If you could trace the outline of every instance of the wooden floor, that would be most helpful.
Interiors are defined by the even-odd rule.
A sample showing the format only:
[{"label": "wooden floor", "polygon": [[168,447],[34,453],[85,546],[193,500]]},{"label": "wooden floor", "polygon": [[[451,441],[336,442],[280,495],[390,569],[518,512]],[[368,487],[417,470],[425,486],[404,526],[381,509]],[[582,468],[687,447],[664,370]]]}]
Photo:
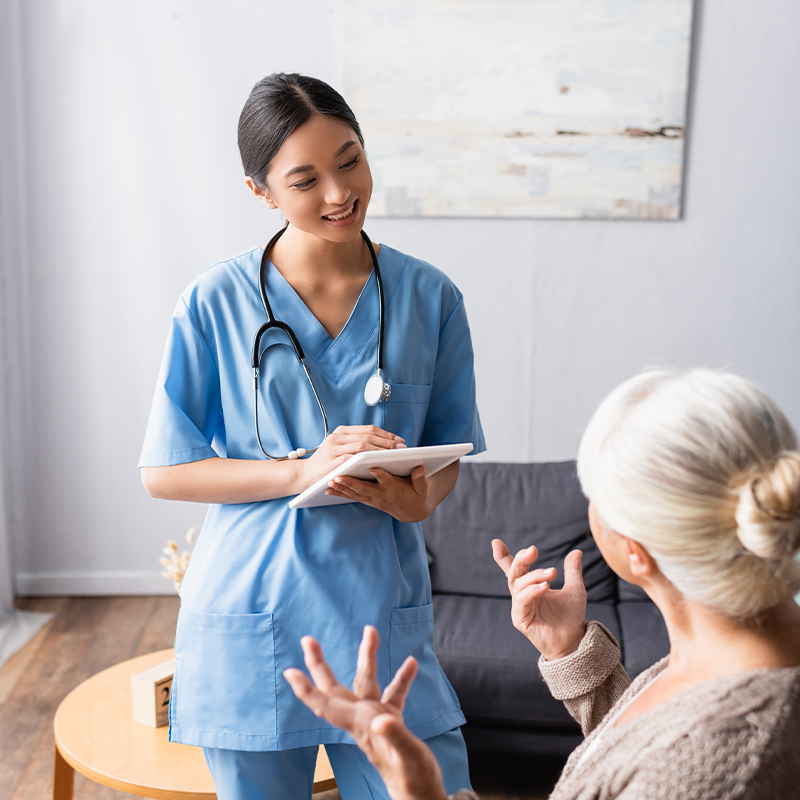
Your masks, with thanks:
[{"label": "wooden floor", "polygon": [[[56,616],[36,637],[0,669],[0,799],[5,800],[48,800],[52,797],[53,737],[53,718],[58,705],[73,688],[90,676],[123,660],[173,646],[179,604],[178,597],[152,597],[18,598],[15,605],[22,609],[53,612]],[[470,754],[472,782],[484,800],[545,800],[556,779],[559,766],[495,754]],[[75,800],[124,800],[132,795],[101,786],[75,773]],[[333,791],[315,795],[315,800],[339,800],[339,792]]]}]

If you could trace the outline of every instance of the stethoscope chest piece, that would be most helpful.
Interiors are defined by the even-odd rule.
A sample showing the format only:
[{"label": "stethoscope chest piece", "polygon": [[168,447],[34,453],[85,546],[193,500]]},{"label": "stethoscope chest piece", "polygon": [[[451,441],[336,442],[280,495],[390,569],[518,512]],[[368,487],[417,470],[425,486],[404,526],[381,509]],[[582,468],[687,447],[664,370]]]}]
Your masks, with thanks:
[{"label": "stethoscope chest piece", "polygon": [[366,385],[364,392],[364,397],[368,406],[372,407],[376,406],[379,402],[387,400],[391,394],[391,385],[384,381],[380,369],[378,372],[370,377]]},{"label": "stethoscope chest piece", "polygon": [[[285,232],[286,227],[275,234],[264,250],[261,260],[258,278],[258,286],[267,321],[260,327],[254,338],[251,363],[253,370],[254,404],[254,418],[256,438],[261,452],[270,460],[294,460],[314,453],[321,444],[314,448],[298,448],[292,451],[286,456],[273,456],[266,451],[261,440],[258,415],[259,395],[259,366],[261,358],[260,342],[262,337],[268,330],[280,329],[286,334],[303,369],[318,404],[324,427],[323,443],[328,435],[328,421],[322,401],[316,389],[300,343],[289,325],[281,321],[275,319],[267,297],[266,286],[266,267],[270,250],[281,235]],[[364,393],[366,403],[372,407],[387,399],[391,393],[391,386],[382,378],[384,319],[384,295],[380,270],[376,254],[367,234],[362,229],[361,236],[367,247],[373,264],[373,270],[378,289],[379,307],[379,317],[376,373],[367,382]]]}]

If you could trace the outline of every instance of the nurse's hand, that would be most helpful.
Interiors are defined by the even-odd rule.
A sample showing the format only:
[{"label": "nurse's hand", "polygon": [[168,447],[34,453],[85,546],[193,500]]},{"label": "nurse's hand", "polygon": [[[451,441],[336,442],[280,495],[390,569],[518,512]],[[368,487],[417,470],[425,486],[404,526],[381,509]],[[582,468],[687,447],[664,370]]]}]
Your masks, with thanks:
[{"label": "nurse's hand", "polygon": [[301,639],[305,663],[314,682],[298,669],[286,669],[284,676],[297,697],[319,717],[349,733],[379,772],[393,800],[447,800],[438,764],[430,749],[404,726],[402,715],[405,700],[417,670],[416,660],[408,657],[382,694],[377,681],[377,661],[378,633],[372,626],[366,626],[358,654],[357,667],[352,692],[339,684],[324,658],[319,644],[311,636]]},{"label": "nurse's hand", "polygon": [[403,438],[373,425],[363,425],[361,426],[339,426],[332,432],[328,436],[311,457],[297,461],[300,467],[300,484],[299,493],[312,485],[342,463],[358,453],[375,450],[406,448],[405,442]]},{"label": "nurse's hand", "polygon": [[418,522],[427,518],[441,501],[447,496],[454,486],[458,477],[460,466],[458,461],[425,479],[425,469],[421,466],[414,469],[408,478],[395,476],[378,467],[370,470],[376,481],[365,481],[347,476],[339,476],[330,483],[326,494],[345,498],[371,506],[387,513],[402,522]]},{"label": "nurse's hand", "polygon": [[556,576],[556,568],[529,570],[538,557],[538,551],[535,545],[520,551],[515,556],[511,555],[506,545],[499,539],[494,539],[492,543],[493,557],[506,575],[512,599],[512,622],[515,628],[524,634],[547,660],[562,658],[577,650],[586,630],[586,596],[581,567],[582,553],[578,549],[569,553],[564,561],[564,584],[561,590],[551,590],[550,583]]}]

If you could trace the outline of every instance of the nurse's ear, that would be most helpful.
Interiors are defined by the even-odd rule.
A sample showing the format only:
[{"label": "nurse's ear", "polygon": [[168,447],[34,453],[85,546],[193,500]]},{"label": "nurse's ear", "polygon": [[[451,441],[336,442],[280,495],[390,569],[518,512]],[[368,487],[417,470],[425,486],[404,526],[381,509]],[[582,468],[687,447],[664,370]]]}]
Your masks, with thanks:
[{"label": "nurse's ear", "polygon": [[251,176],[246,176],[245,179],[246,184],[253,193],[257,199],[271,209],[277,209],[278,207],[271,195],[267,187],[260,189]]}]

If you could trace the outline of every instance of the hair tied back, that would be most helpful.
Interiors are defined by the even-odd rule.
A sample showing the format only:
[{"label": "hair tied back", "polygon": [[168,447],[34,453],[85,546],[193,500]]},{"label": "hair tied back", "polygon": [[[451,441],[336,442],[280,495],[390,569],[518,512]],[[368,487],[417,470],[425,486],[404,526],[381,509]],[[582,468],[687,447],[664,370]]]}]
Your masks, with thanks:
[{"label": "hair tied back", "polygon": [[782,452],[770,470],[750,478],[740,491],[736,517],[739,538],[746,549],[763,558],[770,559],[782,559],[795,553],[800,547],[800,452]]},{"label": "hair tied back", "polygon": [[800,511],[800,509],[796,509],[793,513],[781,513],[773,509],[765,508],[759,498],[756,488],[761,479],[755,479],[751,484],[751,491],[753,495],[754,502],[763,513],[769,516],[776,521],[787,522],[797,518]]}]

